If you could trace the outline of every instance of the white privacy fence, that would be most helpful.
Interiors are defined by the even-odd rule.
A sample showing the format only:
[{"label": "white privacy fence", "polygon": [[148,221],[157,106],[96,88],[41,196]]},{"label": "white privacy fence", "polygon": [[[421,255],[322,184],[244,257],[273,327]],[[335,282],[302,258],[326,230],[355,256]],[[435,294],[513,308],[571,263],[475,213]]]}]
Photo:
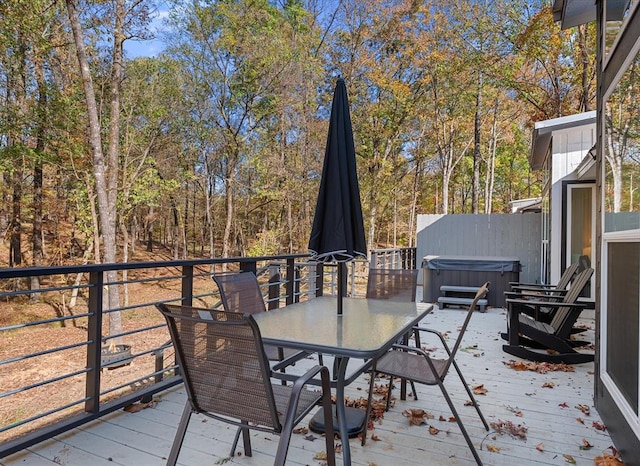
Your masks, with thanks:
[{"label": "white privacy fence", "polygon": [[[542,218],[540,213],[527,213],[525,214],[462,214],[442,215],[428,214],[418,215],[417,224],[416,260],[418,269],[422,267],[422,259],[429,255],[480,256],[511,256],[519,258],[521,267],[520,282],[540,282],[541,258],[541,232]],[[422,283],[421,274],[417,283]]]}]

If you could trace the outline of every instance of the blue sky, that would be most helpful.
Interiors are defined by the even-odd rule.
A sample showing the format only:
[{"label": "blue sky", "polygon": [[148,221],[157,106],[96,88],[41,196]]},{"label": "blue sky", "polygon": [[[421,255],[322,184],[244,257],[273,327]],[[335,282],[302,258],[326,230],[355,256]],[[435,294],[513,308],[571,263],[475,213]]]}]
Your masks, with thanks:
[{"label": "blue sky", "polygon": [[126,57],[130,59],[142,56],[156,56],[163,51],[164,45],[159,38],[164,27],[164,21],[167,17],[169,13],[168,7],[164,1],[158,1],[156,11],[152,13],[152,19],[149,25],[149,30],[158,38],[149,40],[136,40],[130,39],[126,41],[124,46]]}]

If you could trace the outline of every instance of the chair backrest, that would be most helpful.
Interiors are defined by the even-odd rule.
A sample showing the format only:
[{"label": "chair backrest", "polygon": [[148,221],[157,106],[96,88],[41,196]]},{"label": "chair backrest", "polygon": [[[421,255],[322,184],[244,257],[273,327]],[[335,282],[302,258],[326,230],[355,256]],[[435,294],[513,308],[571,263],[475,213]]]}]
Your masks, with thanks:
[{"label": "chair backrest", "polygon": [[[594,272],[593,268],[588,268],[577,274],[563,300],[562,303],[572,304],[576,303],[583,290],[589,282],[591,277]],[[553,318],[550,323],[554,330],[556,335],[561,336],[568,336],[569,333],[575,322],[575,319],[571,319],[571,322],[568,318],[571,314],[569,307],[559,307],[555,312]]]},{"label": "chair backrest", "polygon": [[214,275],[213,278],[219,289],[223,305],[225,310],[231,312],[236,312],[253,314],[261,312],[265,312],[266,308],[257,277],[253,272],[241,272],[239,273],[233,273]]},{"label": "chair backrest", "polygon": [[269,363],[265,354],[258,326],[251,315],[178,305],[158,304],[158,308],[166,319],[190,403],[196,412],[205,412],[213,417],[238,425],[242,421],[267,427],[277,432],[281,429],[270,379]]},{"label": "chair backrest", "polygon": [[486,282],[479,288],[474,297],[473,301],[469,307],[463,324],[460,329],[458,336],[449,356],[446,366],[443,371],[444,374],[446,374],[459,348],[465,332],[479,300],[485,297],[489,290],[488,288],[491,282]]},{"label": "chair backrest", "polygon": [[560,278],[560,279],[556,285],[556,289],[560,290],[564,290],[568,287],[578,270],[580,266],[580,262],[575,262],[568,266],[563,273]]},{"label": "chair backrest", "polygon": [[417,269],[379,269],[375,268],[369,270],[366,295],[367,299],[385,299],[393,301],[406,302],[415,302],[418,271]]}]

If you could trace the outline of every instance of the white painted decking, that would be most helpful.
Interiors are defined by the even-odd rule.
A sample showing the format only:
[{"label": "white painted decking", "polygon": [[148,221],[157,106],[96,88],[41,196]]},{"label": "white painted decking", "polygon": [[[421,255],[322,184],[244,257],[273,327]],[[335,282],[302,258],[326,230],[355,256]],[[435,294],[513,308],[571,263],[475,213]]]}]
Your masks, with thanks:
[{"label": "white painted decking", "polygon": [[[462,406],[467,399],[460,381],[452,369],[445,383],[485,465],[567,465],[572,457],[577,465],[593,465],[595,457],[602,455],[613,444],[608,433],[597,430],[592,423],[602,421],[593,405],[593,363],[576,365],[574,373],[558,372],[541,373],[516,371],[502,364],[512,358],[503,351],[499,332],[506,329],[505,310],[494,308],[485,313],[474,314],[457,359],[470,386],[483,385],[488,393],[476,396],[488,423],[507,421],[527,427],[526,440],[511,437],[508,433],[486,432],[473,407]],[[136,413],[117,412],[0,461],[3,466],[32,465],[98,466],[103,465],[152,466],[165,464],[186,398],[182,386],[158,396],[156,405]],[[439,421],[440,415],[447,419],[451,415],[438,387],[417,386],[419,400],[398,401],[372,432],[378,440],[369,439],[363,448],[358,439],[351,439],[352,465],[412,465],[475,465],[474,460],[455,422]],[[227,458],[236,428],[199,416],[193,416],[178,461],[184,466],[221,464],[264,465],[273,463],[278,437],[258,432],[252,432],[253,457],[249,458],[242,454]],[[316,435],[293,434],[287,464],[310,465],[324,464],[313,456],[324,450],[324,441]],[[452,342],[464,316],[463,309],[434,310],[422,324],[449,333]],[[402,411],[420,407],[436,417],[419,426],[410,426]],[[353,398],[367,397],[368,375],[364,375],[347,388],[346,396]],[[302,370],[315,360],[299,362],[293,370]],[[578,405],[590,406],[590,415],[584,415]],[[436,340],[423,342],[423,347],[436,347]],[[428,425],[434,426],[440,432],[431,436]],[[593,446],[585,450],[584,441]],[[553,388],[542,387],[552,382]],[[593,339],[593,330],[586,334]],[[393,392],[399,399],[399,389]]]}]

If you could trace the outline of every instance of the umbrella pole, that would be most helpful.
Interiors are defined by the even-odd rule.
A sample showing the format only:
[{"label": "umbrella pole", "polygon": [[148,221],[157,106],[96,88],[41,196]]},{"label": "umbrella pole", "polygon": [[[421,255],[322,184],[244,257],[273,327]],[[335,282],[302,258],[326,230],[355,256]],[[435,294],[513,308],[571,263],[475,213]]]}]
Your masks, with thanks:
[{"label": "umbrella pole", "polygon": [[342,262],[338,262],[338,291],[337,312],[338,316],[342,316],[343,312],[343,298],[346,294],[346,263]]}]

